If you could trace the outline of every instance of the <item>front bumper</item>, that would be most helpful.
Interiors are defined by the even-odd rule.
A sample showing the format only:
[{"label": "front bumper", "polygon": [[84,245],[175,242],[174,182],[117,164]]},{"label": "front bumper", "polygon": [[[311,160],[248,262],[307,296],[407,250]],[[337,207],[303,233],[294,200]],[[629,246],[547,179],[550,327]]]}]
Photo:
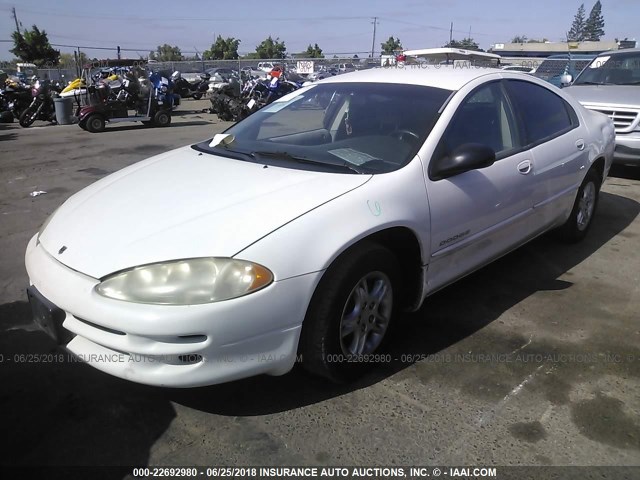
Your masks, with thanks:
[{"label": "front bumper", "polygon": [[632,133],[619,134],[621,133],[616,134],[616,143],[613,161],[613,163],[640,166],[640,132],[630,132]]},{"label": "front bumper", "polygon": [[93,290],[100,281],[70,269],[50,256],[33,236],[27,248],[25,262],[31,284],[46,298],[67,313],[61,326],[76,335],[64,347],[90,365],[114,376],[144,384],[175,387],[192,387],[215,384],[260,374],[282,375],[294,366],[301,325],[310,299],[321,273],[314,273],[276,282],[258,292],[239,298],[210,304],[187,306],[144,305],[104,298]]}]

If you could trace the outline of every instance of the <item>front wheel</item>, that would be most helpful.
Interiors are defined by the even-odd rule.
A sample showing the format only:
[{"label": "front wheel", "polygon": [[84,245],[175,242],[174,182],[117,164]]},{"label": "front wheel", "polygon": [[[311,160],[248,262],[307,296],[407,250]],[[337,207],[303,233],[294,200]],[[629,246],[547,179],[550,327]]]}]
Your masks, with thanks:
[{"label": "front wheel", "polygon": [[592,168],[587,174],[583,182],[580,187],[570,215],[566,222],[557,231],[559,238],[568,243],[574,243],[583,239],[591,226],[597,207],[601,182],[599,175]]},{"label": "front wheel", "polygon": [[194,92],[192,96],[194,100],[200,100],[202,97],[202,93],[200,92]]},{"label": "front wheel", "polygon": [[27,128],[33,124],[37,118],[38,114],[38,110],[37,106],[33,105],[23,111],[19,119],[19,123],[22,127]]},{"label": "front wheel", "polygon": [[84,121],[85,126],[86,130],[92,133],[96,133],[104,131],[105,127],[105,120],[103,116],[98,114],[90,114]]},{"label": "front wheel", "polygon": [[366,243],[338,259],[325,273],[313,296],[303,324],[299,347],[304,368],[310,372],[337,382],[354,380],[375,364],[389,330],[400,289],[400,276],[397,259],[389,250],[376,244]]}]

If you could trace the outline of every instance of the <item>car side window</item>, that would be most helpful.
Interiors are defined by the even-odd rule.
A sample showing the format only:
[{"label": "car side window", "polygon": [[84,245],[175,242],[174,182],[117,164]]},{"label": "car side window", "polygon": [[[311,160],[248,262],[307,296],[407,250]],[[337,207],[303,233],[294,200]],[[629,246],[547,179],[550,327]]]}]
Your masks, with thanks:
[{"label": "car side window", "polygon": [[559,96],[544,87],[528,82],[516,80],[507,80],[506,84],[508,93],[512,101],[516,114],[522,122],[527,145],[531,145],[563,134],[577,126],[577,118],[569,105]]},{"label": "car side window", "polygon": [[508,152],[520,146],[517,129],[510,106],[500,82],[493,82],[480,87],[470,94],[459,107],[441,141],[438,149],[441,155],[447,155],[462,145],[472,143],[487,145],[495,151],[498,159],[507,156]]}]

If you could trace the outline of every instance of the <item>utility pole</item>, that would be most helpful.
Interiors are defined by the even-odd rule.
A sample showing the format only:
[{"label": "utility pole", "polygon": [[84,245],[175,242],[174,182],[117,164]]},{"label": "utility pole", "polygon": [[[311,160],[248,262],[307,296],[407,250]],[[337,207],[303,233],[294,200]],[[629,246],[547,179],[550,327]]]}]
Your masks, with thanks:
[{"label": "utility pole", "polygon": [[15,22],[16,28],[16,32],[20,32],[19,23],[19,21],[18,21],[15,7],[12,7],[12,14]]},{"label": "utility pole", "polygon": [[450,33],[449,44],[451,44],[452,40],[453,24],[453,22],[451,22],[450,27]]},{"label": "utility pole", "polygon": [[377,19],[379,18],[377,17],[373,17],[373,22],[371,22],[373,25],[373,36],[371,54],[371,58],[375,57],[374,56],[375,43],[376,31],[376,27],[378,23]]}]

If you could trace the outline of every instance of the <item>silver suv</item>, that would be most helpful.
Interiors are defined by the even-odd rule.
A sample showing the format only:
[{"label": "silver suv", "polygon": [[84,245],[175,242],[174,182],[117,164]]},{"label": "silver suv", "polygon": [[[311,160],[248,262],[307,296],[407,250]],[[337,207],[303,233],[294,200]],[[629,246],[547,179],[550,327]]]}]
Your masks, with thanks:
[{"label": "silver suv", "polygon": [[602,53],[591,62],[565,91],[570,94],[587,108],[603,113],[613,119],[616,131],[616,145],[614,157],[614,163],[640,166],[640,48],[636,48]]}]

